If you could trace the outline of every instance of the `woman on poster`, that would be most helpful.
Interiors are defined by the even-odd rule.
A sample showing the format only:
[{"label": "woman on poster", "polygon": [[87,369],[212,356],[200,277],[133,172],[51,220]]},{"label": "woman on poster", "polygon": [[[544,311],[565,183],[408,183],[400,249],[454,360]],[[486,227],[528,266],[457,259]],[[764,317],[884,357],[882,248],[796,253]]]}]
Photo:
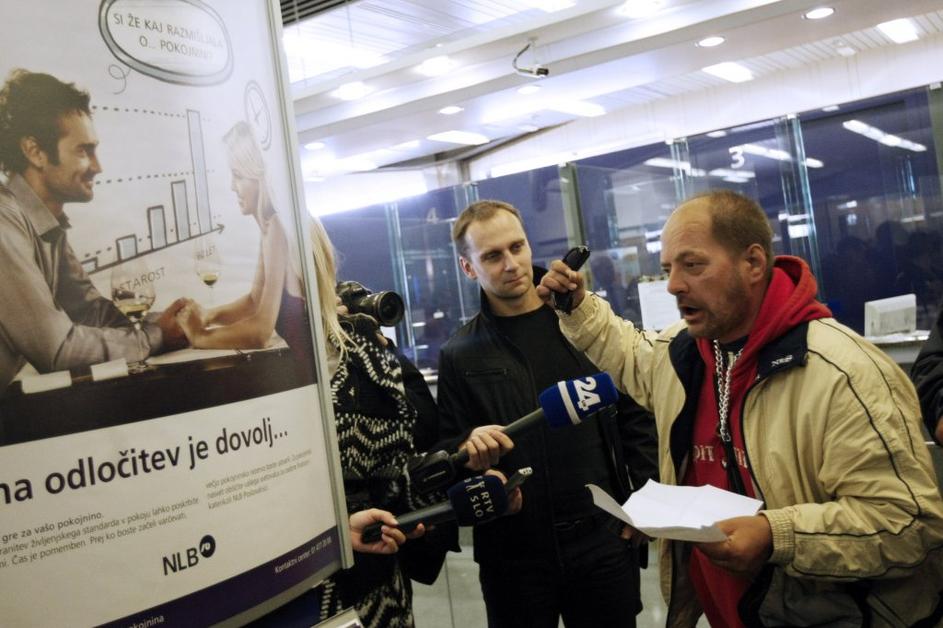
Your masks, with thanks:
[{"label": "woman on poster", "polygon": [[310,338],[306,316],[304,293],[299,269],[292,266],[298,262],[289,245],[290,240],[276,212],[270,187],[266,177],[266,167],[259,145],[249,124],[240,120],[223,137],[232,176],[231,188],[235,192],[242,214],[254,218],[261,232],[261,244],[255,277],[249,292],[230,303],[206,310],[193,301],[178,314],[178,321],[194,348],[254,349],[265,348],[275,330],[292,349],[304,351],[304,361],[309,361]]}]

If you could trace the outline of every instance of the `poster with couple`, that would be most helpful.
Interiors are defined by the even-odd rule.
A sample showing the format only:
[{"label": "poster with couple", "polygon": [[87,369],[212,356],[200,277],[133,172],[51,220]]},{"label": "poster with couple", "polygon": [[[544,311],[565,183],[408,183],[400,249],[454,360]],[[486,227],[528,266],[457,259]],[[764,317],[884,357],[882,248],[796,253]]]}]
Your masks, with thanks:
[{"label": "poster with couple", "polygon": [[3,295],[0,302],[0,616],[11,625],[143,625],[242,622],[338,568],[345,553],[337,459],[324,363],[314,277],[296,183],[296,163],[280,55],[280,16],[272,3],[244,0],[80,0],[66,3],[42,0],[6,12],[0,31],[0,251]]}]

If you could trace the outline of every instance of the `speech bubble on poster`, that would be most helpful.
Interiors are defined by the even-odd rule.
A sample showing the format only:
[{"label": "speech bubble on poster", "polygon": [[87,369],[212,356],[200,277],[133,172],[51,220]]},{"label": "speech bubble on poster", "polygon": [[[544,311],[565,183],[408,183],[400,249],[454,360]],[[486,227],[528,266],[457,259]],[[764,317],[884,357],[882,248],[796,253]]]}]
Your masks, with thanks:
[{"label": "speech bubble on poster", "polygon": [[157,3],[152,0],[102,0],[99,11],[99,28],[106,45],[119,60],[141,73],[166,82],[191,85],[213,85],[226,80],[232,72],[233,64],[231,41],[222,19],[212,8],[199,0],[167,0]]}]

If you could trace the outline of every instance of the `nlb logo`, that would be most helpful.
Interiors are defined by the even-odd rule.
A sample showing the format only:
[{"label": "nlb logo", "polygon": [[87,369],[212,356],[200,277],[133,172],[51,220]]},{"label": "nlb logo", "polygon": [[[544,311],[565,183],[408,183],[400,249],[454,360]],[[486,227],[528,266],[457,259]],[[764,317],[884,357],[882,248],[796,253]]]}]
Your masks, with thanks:
[{"label": "nlb logo", "polygon": [[216,543],[212,535],[205,535],[200,541],[197,547],[190,547],[185,550],[176,552],[162,558],[163,564],[163,570],[165,576],[194,567],[199,563],[201,557],[204,559],[208,559],[215,553]]},{"label": "nlb logo", "polygon": [[601,404],[601,396],[594,392],[597,386],[597,382],[593,377],[589,377],[584,380],[573,380],[574,387],[578,398],[577,404],[581,411],[587,411],[592,407]]}]

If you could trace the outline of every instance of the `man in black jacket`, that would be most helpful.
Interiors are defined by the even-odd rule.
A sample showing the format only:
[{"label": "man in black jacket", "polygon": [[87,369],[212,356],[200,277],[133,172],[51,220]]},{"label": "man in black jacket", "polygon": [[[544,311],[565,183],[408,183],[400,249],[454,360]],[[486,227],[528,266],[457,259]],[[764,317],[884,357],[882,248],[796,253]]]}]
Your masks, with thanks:
[{"label": "man in black jacket", "polygon": [[640,605],[637,539],[629,539],[629,530],[594,506],[585,484],[593,482],[621,501],[656,473],[656,439],[652,417],[627,397],[620,398],[618,414],[551,431],[546,426],[521,434],[513,444],[499,428],[537,408],[537,393],[559,381],[593,374],[599,370],[561,336],[555,314],[537,297],[535,283],[542,271],[531,266],[531,253],[520,214],[513,206],[499,201],[480,201],[463,210],[452,231],[464,273],[482,288],[481,312],[447,341],[440,354],[438,392],[441,425],[440,436],[468,449],[474,469],[495,466],[507,474],[520,467],[532,466],[536,473],[523,487],[522,512],[475,528],[474,549],[490,626],[556,628],[561,615],[566,626],[634,626]]}]

